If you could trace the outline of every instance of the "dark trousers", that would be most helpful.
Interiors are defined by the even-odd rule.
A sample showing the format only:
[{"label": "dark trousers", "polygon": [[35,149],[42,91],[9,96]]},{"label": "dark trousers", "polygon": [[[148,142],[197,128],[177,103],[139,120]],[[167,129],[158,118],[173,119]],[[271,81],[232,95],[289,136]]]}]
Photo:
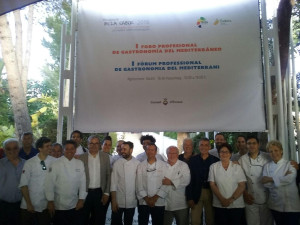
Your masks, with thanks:
[{"label": "dark trousers", "polygon": [[82,215],[82,210],[75,210],[75,207],[74,209],[66,210],[55,210],[54,221],[53,219],[54,225],[82,225],[82,219],[81,221]]},{"label": "dark trousers", "polygon": [[48,209],[46,209],[41,212],[36,212],[32,213],[27,211],[28,210],[22,209],[21,210],[21,224],[24,225],[30,225],[34,224],[39,225],[49,225],[51,220],[50,215],[48,211]]},{"label": "dark trousers", "polygon": [[215,207],[215,225],[239,225],[241,220],[242,214],[243,214],[244,208],[221,208]]},{"label": "dark trousers", "polygon": [[0,200],[0,224],[3,225],[20,225],[20,202],[12,203],[7,202]]},{"label": "dark trousers", "polygon": [[101,224],[105,224],[106,220],[106,217],[109,206],[111,202],[111,196],[109,196],[109,198],[107,202],[104,206],[104,210],[103,214],[105,215],[102,219],[101,217],[102,221]]},{"label": "dark trousers", "polygon": [[104,225],[105,223],[106,215],[104,206],[101,201],[102,197],[102,191],[101,187],[96,189],[90,189],[88,190],[88,194],[85,201],[83,209],[84,213],[84,223],[82,224],[89,225]]},{"label": "dark trousers", "polygon": [[151,215],[152,221],[152,225],[163,225],[164,215],[164,211],[165,207],[164,206],[160,206],[150,207],[146,205],[139,205],[138,208],[138,221],[139,225],[148,225],[149,219],[149,215]]},{"label": "dark trousers", "polygon": [[117,212],[112,212],[112,217],[111,215],[112,222],[111,220],[111,225],[123,225],[122,219],[123,213],[124,215],[124,225],[132,225],[133,221],[134,214],[135,212],[135,208],[127,208],[129,209],[123,208],[119,208]]},{"label": "dark trousers", "polygon": [[273,210],[271,210],[271,212],[276,223],[276,225],[298,225],[299,223],[299,219],[300,213],[298,212],[281,212]]}]

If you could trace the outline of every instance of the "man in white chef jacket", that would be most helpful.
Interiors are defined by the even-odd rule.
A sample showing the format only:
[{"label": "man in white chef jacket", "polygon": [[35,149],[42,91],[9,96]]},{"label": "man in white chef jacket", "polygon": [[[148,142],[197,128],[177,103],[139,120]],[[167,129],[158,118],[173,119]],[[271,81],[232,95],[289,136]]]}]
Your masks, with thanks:
[{"label": "man in white chef jacket", "polygon": [[259,150],[259,141],[257,137],[251,136],[246,139],[248,153],[242,156],[238,161],[244,171],[245,175],[247,179],[247,187],[243,195],[245,203],[245,207],[246,219],[248,225],[269,225],[273,224],[273,221],[271,213],[267,206],[267,202],[268,194],[266,189],[263,185],[261,181],[263,172],[264,165],[268,163],[271,159],[268,153],[263,152]]},{"label": "man in white chef jacket", "polygon": [[151,215],[153,225],[163,225],[163,221],[165,205],[165,198],[167,194],[166,186],[162,185],[162,180],[164,179],[167,166],[165,162],[160,160],[156,158],[157,150],[157,146],[153,143],[149,143],[146,150],[147,160],[145,160],[138,165],[136,182],[137,188],[136,193],[139,201],[138,212],[139,213],[138,217],[139,225],[148,225],[149,219],[149,215]]},{"label": "man in white chef jacket", "polygon": [[177,225],[185,225],[189,224],[189,210],[186,199],[185,192],[186,187],[190,182],[190,171],[188,166],[184,161],[178,160],[179,150],[176,146],[171,146],[167,148],[167,158],[168,156],[167,168],[164,179],[162,180],[162,184],[167,186],[167,190],[166,203],[164,217],[164,225],[172,225],[174,217]]},{"label": "man in white chef jacket", "polygon": [[81,225],[82,223],[81,218],[82,220],[81,210],[80,210],[83,206],[87,194],[86,189],[86,177],[83,163],[79,160],[74,158],[76,151],[76,143],[72,140],[66,140],[64,147],[64,156],[61,157],[52,164],[49,169],[49,172],[46,178],[45,191],[46,197],[48,201],[48,209],[51,215],[54,216],[54,225]]},{"label": "man in white chef jacket", "polygon": [[41,224],[46,225],[50,224],[50,216],[47,207],[48,202],[45,195],[45,179],[49,169],[49,167],[55,160],[55,158],[49,155],[51,150],[51,140],[46,137],[40,137],[36,142],[36,147],[39,151],[39,153],[31,159],[27,160],[23,168],[23,173],[22,173],[19,186],[21,190],[23,196],[21,204],[21,217],[22,225],[29,225],[34,223],[34,221],[37,221],[37,224]]},{"label": "man in white chef jacket", "polygon": [[112,217],[111,225],[123,225],[122,221],[122,217],[124,214],[124,225],[132,225],[135,209],[137,205],[137,201],[135,193],[136,190],[135,185],[137,167],[140,162],[132,156],[133,148],[134,146],[132,142],[128,141],[129,142],[123,142],[121,146],[121,153],[122,157],[114,163],[112,172],[111,177],[111,199]]}]

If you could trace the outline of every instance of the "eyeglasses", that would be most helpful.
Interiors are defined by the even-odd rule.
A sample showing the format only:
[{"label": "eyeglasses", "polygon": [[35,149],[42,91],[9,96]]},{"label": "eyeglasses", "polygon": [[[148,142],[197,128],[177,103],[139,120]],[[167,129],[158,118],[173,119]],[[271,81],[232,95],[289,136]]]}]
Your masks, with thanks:
[{"label": "eyeglasses", "polygon": [[43,160],[39,163],[42,165],[42,170],[47,170],[46,166],[44,161]]},{"label": "eyeglasses", "polygon": [[93,146],[94,145],[99,145],[101,143],[90,143],[88,144]]},{"label": "eyeglasses", "polygon": [[156,161],[155,163],[155,167],[153,168],[147,168],[146,172],[147,171],[148,172],[152,172],[156,171]]}]

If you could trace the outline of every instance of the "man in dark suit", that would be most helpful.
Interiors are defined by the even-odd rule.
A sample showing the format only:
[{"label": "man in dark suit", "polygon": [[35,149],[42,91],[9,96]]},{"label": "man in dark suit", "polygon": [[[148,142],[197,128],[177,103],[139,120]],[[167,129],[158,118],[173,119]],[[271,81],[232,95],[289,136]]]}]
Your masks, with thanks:
[{"label": "man in dark suit", "polygon": [[206,138],[202,138],[199,142],[199,148],[200,154],[194,156],[190,159],[189,164],[191,175],[191,180],[189,184],[186,189],[186,195],[189,207],[191,208],[191,225],[201,225],[201,219],[203,208],[205,209],[205,224],[210,225],[214,224],[213,218],[214,219],[212,204],[212,194],[208,180],[209,166],[216,162],[220,160],[214,156],[210,155],[208,152],[210,148],[210,141]]},{"label": "man in dark suit", "polygon": [[100,150],[100,141],[98,137],[93,135],[88,138],[88,153],[83,153],[85,154],[79,156],[79,158],[84,164],[86,176],[86,185],[88,194],[85,201],[84,206],[84,211],[85,215],[84,222],[85,225],[94,225],[99,224],[104,225],[106,217],[104,207],[108,200],[110,191],[110,176],[111,172],[110,165],[110,160],[108,154],[98,150]]}]

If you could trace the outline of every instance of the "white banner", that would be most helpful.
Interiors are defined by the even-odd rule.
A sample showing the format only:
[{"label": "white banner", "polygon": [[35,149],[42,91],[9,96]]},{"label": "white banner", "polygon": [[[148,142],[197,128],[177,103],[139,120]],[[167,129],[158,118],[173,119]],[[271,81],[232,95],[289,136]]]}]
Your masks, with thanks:
[{"label": "white banner", "polygon": [[[193,6],[189,0],[176,4],[173,0],[169,6],[146,8],[146,4],[134,4],[141,7],[132,9],[133,4],[127,1],[120,6],[113,0],[114,8],[110,8],[106,5],[98,5],[85,1],[79,3],[78,27],[77,66],[74,128],[86,132],[131,131],[133,132],[146,131],[262,131],[266,129],[265,119],[261,54],[258,2],[251,0],[227,1],[215,1],[211,7],[207,1],[196,1]],[[152,14],[150,10],[159,10]],[[170,11],[164,12],[164,7]],[[189,10],[186,6],[193,7]]]}]

